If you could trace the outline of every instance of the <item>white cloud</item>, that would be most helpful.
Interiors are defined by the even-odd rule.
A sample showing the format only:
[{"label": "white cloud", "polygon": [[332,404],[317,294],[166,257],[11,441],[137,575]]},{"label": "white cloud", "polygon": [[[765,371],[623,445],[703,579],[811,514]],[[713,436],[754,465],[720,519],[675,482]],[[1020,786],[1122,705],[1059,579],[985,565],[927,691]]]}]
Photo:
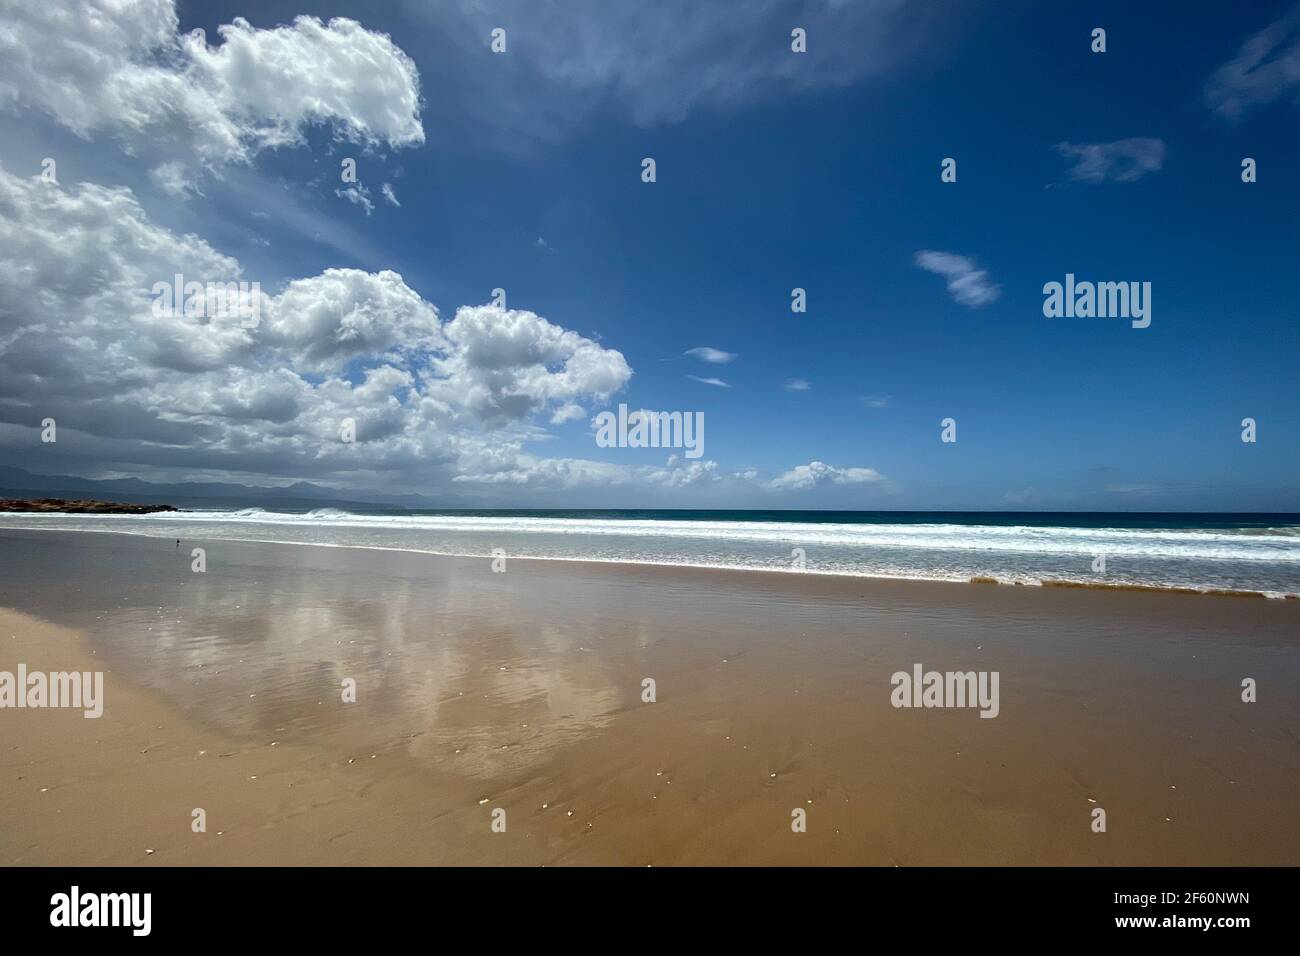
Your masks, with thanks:
[{"label": "white cloud", "polygon": [[710,460],[699,460],[687,461],[671,455],[666,468],[653,470],[648,474],[642,474],[642,478],[648,478],[653,482],[665,487],[680,488],[711,482],[719,478],[717,462]]},{"label": "white cloud", "polygon": [[891,399],[891,396],[864,396],[860,399],[867,408],[882,408],[887,407]]},{"label": "white cloud", "polygon": [[406,285],[399,274],[385,270],[375,274],[353,269],[330,269],[318,276],[294,280],[269,304],[270,319],[258,340],[293,353],[296,366],[307,371],[324,373],[341,371],[346,362],[360,358],[401,360],[405,355],[417,361],[423,354],[445,347],[436,309]]},{"label": "white cloud", "polygon": [[149,174],[151,179],[158,188],[171,197],[181,199],[200,194],[197,183],[182,162],[172,161],[160,164],[152,169]]},{"label": "white cloud", "polygon": [[677,489],[717,482],[722,479],[715,461],[686,461],[672,456],[666,466],[629,465],[570,458],[540,459],[527,454],[518,454],[512,458],[508,467],[495,470],[463,474],[456,477],[458,483],[523,486],[536,490],[560,491],[605,488]]},{"label": "white cloud", "polygon": [[804,490],[825,484],[841,485],[879,482],[884,480],[882,475],[874,469],[857,467],[839,468],[816,460],[806,465],[796,466],[770,481],[768,487],[778,490]]},{"label": "white cloud", "polygon": [[400,207],[401,203],[398,200],[391,184],[386,182],[381,185],[381,193],[384,199],[390,204],[395,207]]},{"label": "white cloud", "polygon": [[[394,272],[333,268],[264,293],[258,327],[243,328],[236,317],[203,318],[154,307],[151,287],[180,273],[190,282],[229,282],[246,278],[239,263],[193,235],[179,235],[152,223],[129,190],[84,184],[66,188],[14,176],[0,166],[0,260],[23,265],[0,270],[0,432],[9,446],[30,448],[31,437],[7,425],[31,430],[47,415],[59,422],[60,440],[46,455],[80,455],[136,473],[165,468],[322,479],[429,491],[449,486],[456,475],[510,470],[522,453],[522,443],[543,437],[531,417],[548,412],[566,421],[580,412],[579,399],[603,400],[626,384],[633,373],[622,355],[532,313],[487,307],[463,307],[449,324]],[[339,442],[340,425],[348,417],[357,423],[357,444]]]},{"label": "white cloud", "polygon": [[711,347],[703,346],[689,349],[682,354],[713,364],[727,364],[734,360],[738,355]]},{"label": "white cloud", "polygon": [[569,403],[558,407],[551,417],[550,422],[553,425],[560,425],[574,420],[578,420],[586,417],[586,412],[582,406],[574,403]]},{"label": "white cloud", "polygon": [[1141,137],[1125,139],[1107,143],[1085,144],[1059,143],[1056,148],[1064,156],[1075,161],[1067,173],[1075,181],[1098,183],[1108,180],[1120,182],[1135,181],[1147,173],[1161,170],[1166,152],[1166,145],[1161,139]]},{"label": "white cloud", "polygon": [[445,356],[433,358],[432,367],[437,377],[427,383],[426,395],[461,410],[477,422],[488,423],[520,419],[552,402],[567,403],[583,395],[604,399],[625,386],[633,374],[622,354],[562,328],[529,311],[487,306],[463,306],[442,330],[450,346]]},{"label": "white cloud", "polygon": [[728,388],[732,387],[728,383],[715,377],[701,377],[693,375],[688,375],[687,377],[699,383],[715,387]]},{"label": "white cloud", "polygon": [[370,192],[364,185],[359,184],[343,189],[335,189],[335,195],[348,201],[362,208],[367,216],[371,215],[374,209],[374,205],[370,198]]},{"label": "white cloud", "polygon": [[811,385],[807,380],[795,378],[786,381],[783,386],[785,390],[795,392],[807,391],[811,389]]},{"label": "white cloud", "polygon": [[[45,0],[8,5],[0,27],[0,107],[37,109],[86,140],[102,132],[119,138],[137,155],[163,154],[167,163],[193,163],[206,169],[247,162],[260,150],[301,143],[307,126],[326,123],[338,137],[366,145],[408,146],[423,143],[418,74],[412,60],[387,37],[342,17],[326,24],[313,17],[299,17],[291,25],[257,30],[241,17],[217,29],[221,40],[209,46],[200,31],[180,36],[174,0]],[[160,174],[165,182],[177,183],[185,175],[174,168]]]},{"label": "white cloud", "polygon": [[978,268],[971,258],[951,253],[927,250],[920,250],[914,256],[915,265],[927,271],[943,276],[947,281],[947,289],[956,302],[974,309],[992,302],[1000,296],[1000,287],[990,281],[987,272]]},{"label": "white cloud", "polygon": [[1282,16],[1248,39],[1239,50],[1236,57],[1215,71],[1206,86],[1205,99],[1209,107],[1229,119],[1238,119],[1252,106],[1270,103],[1289,93],[1300,102],[1300,4],[1296,4]]}]

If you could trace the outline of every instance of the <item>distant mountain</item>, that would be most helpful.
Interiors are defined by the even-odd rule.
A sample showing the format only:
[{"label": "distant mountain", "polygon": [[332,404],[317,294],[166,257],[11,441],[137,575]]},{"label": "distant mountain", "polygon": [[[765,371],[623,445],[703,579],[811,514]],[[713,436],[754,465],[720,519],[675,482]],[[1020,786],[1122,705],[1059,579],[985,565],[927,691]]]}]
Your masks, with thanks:
[{"label": "distant mountain", "polygon": [[309,510],[322,507],[353,508],[361,505],[372,509],[377,505],[401,509],[433,509],[449,506],[442,500],[415,494],[391,495],[356,492],[301,481],[287,486],[267,488],[228,482],[189,482],[173,483],[151,482],[136,478],[114,479],[90,479],[72,476],[37,474],[16,467],[0,465],[0,497],[19,498],[93,498],[133,503],[164,503],[184,507],[261,507],[270,510]]}]

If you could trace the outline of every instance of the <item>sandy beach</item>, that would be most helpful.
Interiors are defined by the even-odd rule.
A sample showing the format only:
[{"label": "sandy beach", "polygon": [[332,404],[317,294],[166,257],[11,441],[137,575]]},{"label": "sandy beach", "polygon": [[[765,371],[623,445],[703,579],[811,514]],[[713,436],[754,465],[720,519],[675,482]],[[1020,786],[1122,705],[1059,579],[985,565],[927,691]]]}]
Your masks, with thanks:
[{"label": "sandy beach", "polygon": [[[877,580],[805,575],[516,560],[494,574],[490,561],[378,550],[4,530],[0,547],[0,670],[105,671],[104,716],[87,720],[79,710],[0,710],[0,863],[11,864],[930,865],[1123,865],[1294,864],[1300,857],[1300,693],[1300,602],[1201,595]],[[971,708],[893,708],[891,674],[920,665],[942,671],[997,671],[1001,698],[994,720]],[[1258,681],[1258,702],[1241,701],[1242,679]],[[791,832],[792,809],[806,811],[807,832]],[[206,571],[192,571],[192,548],[205,548]],[[193,809],[206,811],[206,833],[191,831]],[[1106,810],[1107,832],[1091,831],[1096,807]],[[355,680],[356,702],[343,702],[343,681]],[[655,702],[642,701],[646,678],[654,680]],[[496,809],[504,810],[505,833],[491,828]]]}]

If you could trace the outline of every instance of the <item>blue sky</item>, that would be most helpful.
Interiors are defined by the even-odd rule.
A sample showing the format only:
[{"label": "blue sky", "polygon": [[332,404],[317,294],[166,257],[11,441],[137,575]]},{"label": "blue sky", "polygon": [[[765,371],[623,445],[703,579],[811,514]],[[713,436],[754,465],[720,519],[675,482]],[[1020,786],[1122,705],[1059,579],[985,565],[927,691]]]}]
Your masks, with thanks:
[{"label": "blue sky", "polygon": [[[59,406],[72,440],[28,458],[42,402],[6,394],[0,455],[38,471],[267,482],[304,479],[345,487],[418,491],[449,500],[500,505],[1105,510],[1297,510],[1300,436],[1296,381],[1297,131],[1300,7],[1293,3],[1176,4],[888,3],[638,4],[259,4],[254,15],[235,5],[180,3],[179,33],[201,27],[216,48],[219,27],[244,14],[255,31],[292,23],[298,14],[355,19],[368,32],[388,35],[418,70],[420,143],[375,131],[387,113],[369,108],[363,134],[310,116],[285,144],[193,165],[193,186],[178,196],[159,187],[152,141],[132,144],[137,129],[78,131],[57,104],[10,102],[0,160],[8,174],[32,176],[44,155],[59,155],[61,190],[83,181],[127,188],[154,228],[196,235],[270,292],[331,269],[394,273],[445,322],[504,287],[508,304],[622,356],[631,373],[607,395],[542,382],[526,415],[510,418],[445,409],[392,421],[393,442],[367,458],[366,429],[350,465],[311,447],[316,424],[293,433],[281,415],[227,430],[230,414],[179,401],[161,378],[131,412],[194,432],[159,440],[123,412],[78,425],[82,407],[109,408],[107,395]],[[706,468],[687,473],[662,450],[597,448],[590,419],[623,401],[633,408],[704,412]],[[1121,318],[1044,318],[1042,285],[1069,274],[1088,280],[1151,282],[1152,325],[1140,330]],[[352,354],[329,370],[280,358],[308,391],[336,376],[352,389],[390,359],[380,351]],[[957,302],[942,276],[914,264],[923,249],[966,258],[991,302]],[[354,157],[369,208],[341,197],[340,158]],[[808,54],[789,52],[790,28],[808,29]],[[1093,150],[1095,165],[1079,167],[1060,143]],[[718,364],[684,354],[702,346],[735,355]],[[507,52],[488,51],[491,27],[507,30]],[[416,402],[401,384],[383,395],[409,410]],[[791,288],[807,289],[807,313],[791,314]],[[957,419],[957,443],[940,442],[942,418]],[[1241,182],[1242,157],[1257,159],[1258,182]],[[1258,442],[1241,442],[1241,419],[1257,419]],[[224,358],[213,383],[249,370]],[[957,182],[940,182],[942,158],[957,159]],[[1106,28],[1106,53],[1090,52],[1092,28]],[[656,159],[657,182],[641,182],[641,158]],[[1133,172],[1120,154],[1137,149],[1149,167]],[[553,424],[557,405],[577,405],[583,413]]]}]

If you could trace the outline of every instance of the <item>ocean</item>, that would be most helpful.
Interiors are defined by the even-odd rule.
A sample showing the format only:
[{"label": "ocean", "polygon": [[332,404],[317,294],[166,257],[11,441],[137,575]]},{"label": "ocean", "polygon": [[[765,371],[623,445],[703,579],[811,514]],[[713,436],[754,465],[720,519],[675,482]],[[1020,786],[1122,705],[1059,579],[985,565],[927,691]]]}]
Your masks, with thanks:
[{"label": "ocean", "polygon": [[130,533],[183,540],[245,540],[409,551],[488,558],[503,552],[507,560],[554,559],[949,581],[992,580],[1003,584],[1117,586],[1261,593],[1274,598],[1300,595],[1300,514],[844,512],[742,511],[421,511],[320,509],[298,512],[246,508],[235,510],[197,510],[141,516],[0,514],[0,527]]}]

